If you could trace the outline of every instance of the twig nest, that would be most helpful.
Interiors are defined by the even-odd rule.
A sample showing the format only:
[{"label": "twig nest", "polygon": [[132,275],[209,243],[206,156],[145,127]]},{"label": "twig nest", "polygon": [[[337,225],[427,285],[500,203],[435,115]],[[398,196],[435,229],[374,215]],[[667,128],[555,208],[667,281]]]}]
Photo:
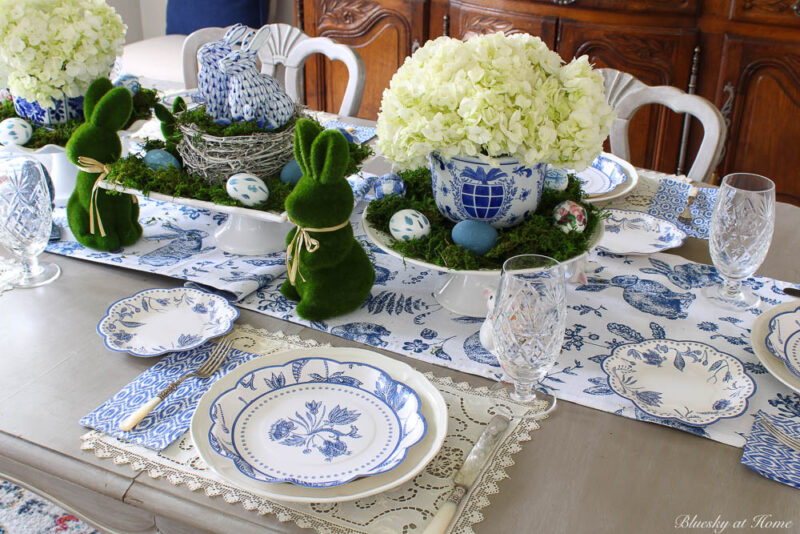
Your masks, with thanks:
[{"label": "twig nest", "polygon": [[113,81],[113,87],[124,87],[128,89],[133,95],[137,94],[141,88],[140,80],[137,76],[130,74],[124,74]]},{"label": "twig nest", "polygon": [[247,173],[238,173],[229,177],[226,183],[226,191],[231,198],[240,202],[246,206],[251,207],[261,204],[267,201],[269,197],[269,190],[267,186],[261,179],[254,175]]},{"label": "twig nest", "polygon": [[33,132],[32,126],[24,119],[16,117],[11,117],[0,122],[0,142],[4,145],[23,145],[29,141]]},{"label": "twig nest", "polygon": [[391,235],[397,240],[408,241],[416,239],[421,239],[430,234],[431,228],[430,223],[426,216],[417,210],[409,209],[404,209],[397,212],[390,218],[389,225]]},{"label": "twig nest", "polygon": [[588,216],[585,208],[576,202],[567,200],[560,203],[554,208],[553,213],[554,224],[565,233],[576,232],[583,232],[586,227]]},{"label": "twig nest", "polygon": [[378,200],[390,195],[394,195],[405,196],[406,192],[406,183],[397,174],[389,173],[381,176],[376,179],[374,185],[374,194]]},{"label": "twig nest", "polygon": [[291,184],[295,184],[299,181],[302,176],[302,172],[300,169],[296,159],[292,158],[281,170],[280,174],[280,178],[283,183]]},{"label": "twig nest", "polygon": [[451,237],[456,244],[472,251],[479,255],[484,255],[495,246],[498,235],[497,230],[489,224],[481,221],[473,220],[465,220],[456,224],[451,231]]},{"label": "twig nest", "polygon": [[171,166],[180,170],[182,167],[180,161],[168,151],[161,149],[152,149],[146,153],[143,161],[147,167],[154,170],[165,169],[169,168]]},{"label": "twig nest", "polygon": [[545,176],[544,187],[556,191],[564,191],[568,186],[569,180],[567,172],[563,169],[549,166]]}]

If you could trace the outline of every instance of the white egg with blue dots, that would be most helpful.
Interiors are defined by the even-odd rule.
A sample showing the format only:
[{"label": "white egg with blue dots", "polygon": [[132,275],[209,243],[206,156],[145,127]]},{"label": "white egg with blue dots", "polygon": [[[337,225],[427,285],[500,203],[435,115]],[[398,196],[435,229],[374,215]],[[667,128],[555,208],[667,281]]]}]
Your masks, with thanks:
[{"label": "white egg with blue dots", "polygon": [[24,119],[16,117],[11,117],[0,122],[0,143],[4,145],[14,144],[15,145],[23,145],[29,141],[33,132],[32,126]]},{"label": "white egg with blue dots", "polygon": [[267,201],[269,197],[269,191],[267,186],[261,179],[254,175],[247,173],[237,173],[228,178],[226,185],[226,190],[229,196],[234,199],[249,207],[255,206],[263,203]]},{"label": "white egg with blue dots", "polygon": [[424,238],[431,232],[431,226],[429,220],[421,212],[411,209],[402,209],[391,216],[389,223],[390,234],[397,240],[407,241]]}]

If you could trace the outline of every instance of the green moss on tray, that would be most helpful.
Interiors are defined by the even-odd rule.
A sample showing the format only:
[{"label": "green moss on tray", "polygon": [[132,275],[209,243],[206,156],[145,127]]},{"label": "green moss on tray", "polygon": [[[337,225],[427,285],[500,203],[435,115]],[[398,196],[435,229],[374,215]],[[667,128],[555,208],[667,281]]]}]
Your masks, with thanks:
[{"label": "green moss on tray", "polygon": [[[37,149],[50,144],[61,146],[65,146],[73,132],[85,121],[82,119],[73,119],[65,123],[49,126],[41,126],[33,125],[33,131],[31,139],[25,144],[25,148]],[[134,97],[134,110],[126,128],[137,120],[148,120],[152,114],[152,107],[159,100],[155,90],[142,88]],[[6,100],[0,106],[0,121],[8,118],[17,117],[12,101]]]},{"label": "green moss on tray", "polygon": [[436,206],[431,190],[429,170],[422,168],[398,173],[406,182],[407,192],[405,197],[389,196],[373,201],[368,205],[366,218],[371,225],[388,233],[389,220],[393,214],[402,209],[416,209],[425,215],[431,223],[431,233],[424,239],[408,241],[394,241],[390,246],[402,255],[436,265],[461,270],[500,269],[505,260],[518,254],[542,254],[560,261],[567,260],[588,250],[589,239],[602,217],[600,210],[591,204],[581,203],[587,211],[588,217],[586,229],[583,233],[565,233],[552,224],[552,211],[557,204],[565,200],[581,201],[582,195],[580,184],[576,177],[571,176],[566,190],[562,192],[544,190],[536,213],[528,220],[514,227],[498,230],[498,238],[494,246],[484,257],[453,243],[451,233],[454,223],[443,217]]},{"label": "green moss on tray", "polygon": [[[145,165],[142,159],[134,154],[117,161],[111,165],[112,171],[105,180],[133,189],[140,190],[146,195],[153,192],[176,197],[190,198],[222,205],[244,207],[250,209],[280,213],[284,211],[284,201],[293,188],[293,184],[285,184],[280,179],[280,171],[264,180],[269,190],[269,198],[265,203],[251,207],[246,206],[228,196],[224,182],[219,184],[209,184],[202,177],[171,167],[167,169],[151,169]],[[357,173],[362,162],[373,153],[369,146],[350,143],[350,165],[347,172],[351,174]],[[148,140],[144,146],[145,152],[156,148],[165,149],[165,143],[160,140]],[[179,154],[173,153],[176,157],[180,158]]]}]

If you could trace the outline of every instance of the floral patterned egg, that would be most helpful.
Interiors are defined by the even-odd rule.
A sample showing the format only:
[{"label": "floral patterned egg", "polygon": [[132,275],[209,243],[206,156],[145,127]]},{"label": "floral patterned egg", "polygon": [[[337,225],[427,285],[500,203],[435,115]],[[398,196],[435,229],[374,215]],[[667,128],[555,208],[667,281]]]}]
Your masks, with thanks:
[{"label": "floral patterned egg", "polygon": [[398,240],[409,241],[415,239],[420,239],[425,237],[431,232],[431,226],[429,221],[423,214],[416,210],[410,209],[404,209],[395,213],[391,218],[389,224],[391,235]]},{"label": "floral patterned egg", "polygon": [[405,196],[406,192],[406,183],[397,174],[389,173],[381,176],[376,179],[374,185],[374,194],[377,199],[381,199],[389,195],[394,195]]},{"label": "floral patterned egg", "polygon": [[141,85],[138,77],[134,75],[130,74],[124,74],[113,81],[113,87],[124,87],[128,89],[134,96],[140,91]]},{"label": "floral patterned egg", "polygon": [[29,141],[33,132],[32,126],[24,119],[16,117],[11,117],[0,122],[0,142],[4,145],[14,144],[17,145],[23,145]]},{"label": "floral patterned egg", "polygon": [[249,207],[255,206],[266,202],[269,197],[269,191],[267,186],[261,179],[254,175],[247,173],[237,173],[228,178],[226,185],[226,190],[229,196],[234,199]]},{"label": "floral patterned egg", "polygon": [[587,223],[587,211],[579,204],[569,199],[558,204],[553,211],[553,217],[556,227],[560,228],[564,233],[577,232],[583,232]]},{"label": "floral patterned egg", "polygon": [[544,187],[556,191],[563,191],[567,188],[569,181],[568,175],[565,169],[549,166],[548,167],[545,177]]}]

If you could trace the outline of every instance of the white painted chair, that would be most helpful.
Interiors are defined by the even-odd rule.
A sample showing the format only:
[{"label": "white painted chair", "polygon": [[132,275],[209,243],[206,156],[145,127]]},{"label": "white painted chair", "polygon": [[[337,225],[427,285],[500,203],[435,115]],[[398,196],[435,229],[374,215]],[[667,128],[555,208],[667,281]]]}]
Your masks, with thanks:
[{"label": "white painted chair", "polygon": [[629,122],[640,107],[650,104],[658,104],[663,105],[678,113],[687,113],[697,118],[703,126],[703,138],[694,161],[686,176],[697,182],[709,180],[721,156],[727,134],[724,118],[714,104],[701,96],[689,94],[673,86],[648,86],[630,74],[613,69],[604,68],[600,70],[604,77],[607,102],[616,110],[617,116],[611,128],[610,136],[611,152],[626,160],[630,160],[630,149],[628,133]]},{"label": "white painted chair", "polygon": [[[266,25],[271,29],[267,42],[259,51],[258,56],[262,66],[261,71],[272,76],[277,72],[276,65],[280,64],[284,66],[283,86],[288,94],[295,102],[303,103],[303,66],[308,58],[314,54],[320,53],[332,60],[342,61],[348,69],[349,79],[338,114],[345,116],[356,116],[363,96],[366,72],[364,62],[355,50],[348,46],[324,37],[310,37],[298,29],[287,24],[278,23]],[[197,51],[205,43],[221,39],[228,28],[211,27],[198,30],[186,37],[182,49],[184,82],[187,90],[196,88],[198,81]]]}]

